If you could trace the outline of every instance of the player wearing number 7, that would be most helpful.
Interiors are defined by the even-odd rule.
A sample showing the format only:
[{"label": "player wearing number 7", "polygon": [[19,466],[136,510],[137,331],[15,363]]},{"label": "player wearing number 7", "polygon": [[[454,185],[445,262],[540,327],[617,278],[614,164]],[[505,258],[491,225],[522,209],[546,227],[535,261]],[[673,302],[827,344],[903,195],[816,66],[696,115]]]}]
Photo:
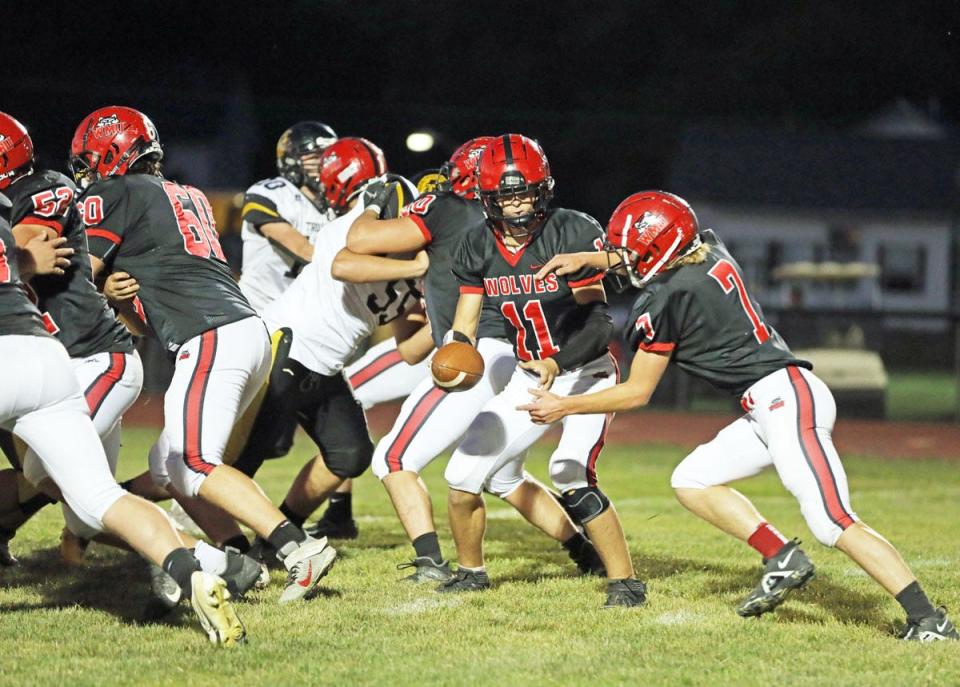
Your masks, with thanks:
[{"label": "player wearing number 7", "polygon": [[821,544],[838,547],[897,599],[909,617],[902,639],[925,641],[960,638],[943,608],[935,610],[900,554],[886,539],[857,519],[850,505],[846,476],[831,437],[836,414],[835,402],[827,386],[811,372],[811,364],[795,357],[775,330],[764,322],[760,307],[748,296],[739,267],[712,230],[700,232],[694,212],[684,200],[667,192],[651,191],[631,195],[618,206],[608,223],[607,252],[558,255],[546,264],[537,276],[560,275],[591,266],[624,272],[640,292],[628,325],[627,339],[636,352],[628,381],[597,393],[566,397],[533,389],[535,401],[523,406],[536,422],[553,422],[570,415],[626,410],[646,405],[669,362],[739,397],[746,414],[685,458],[676,468],[670,481],[681,504],[723,531],[748,543],[764,557],[765,568],[758,586],[736,609],[741,616],[756,616],[776,608],[791,590],[801,587],[813,576],[814,566],[795,540],[787,541],[744,496],[726,485],[773,466],[787,489],[797,498],[808,526]]},{"label": "player wearing number 7", "polygon": [[[88,238],[94,276],[105,270],[123,270],[138,282],[143,321],[175,358],[174,374],[164,398],[164,429],[150,453],[150,470],[156,482],[177,498],[188,511],[218,506],[271,542],[290,574],[280,601],[304,598],[331,566],[336,553],[322,540],[311,540],[276,508],[250,478],[222,462],[224,449],[237,416],[248,406],[269,373],[271,354],[267,329],[244,297],[227,266],[218,238],[209,202],[199,190],[164,179],[159,170],[162,152],[155,126],[144,114],[130,108],[113,106],[94,111],[81,122],[72,139],[70,166],[84,192],[79,205]],[[127,311],[128,322],[138,315]],[[132,311],[129,300],[122,306]]]}]

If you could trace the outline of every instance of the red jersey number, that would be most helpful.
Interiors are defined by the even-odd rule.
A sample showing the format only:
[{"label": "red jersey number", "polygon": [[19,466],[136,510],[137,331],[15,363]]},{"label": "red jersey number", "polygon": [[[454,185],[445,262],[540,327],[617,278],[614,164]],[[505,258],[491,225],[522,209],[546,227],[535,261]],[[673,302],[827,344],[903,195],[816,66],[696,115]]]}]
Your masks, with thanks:
[{"label": "red jersey number", "polygon": [[[553,341],[547,325],[540,300],[532,300],[525,303],[523,307],[523,316],[532,325],[538,348],[536,359],[542,360],[556,354],[560,350]],[[527,346],[528,327],[521,317],[515,302],[507,301],[501,304],[501,312],[511,323],[517,331],[516,345],[518,358],[522,361],[529,361],[534,359],[534,355]]]},{"label": "red jersey number", "polygon": [[31,200],[33,204],[33,213],[41,217],[59,217],[65,215],[74,197],[73,191],[69,188],[65,186],[60,186],[54,189],[48,189],[31,196]]},{"label": "red jersey number", "polygon": [[729,261],[721,259],[709,270],[708,274],[719,283],[725,294],[730,294],[735,288],[741,306],[753,326],[753,334],[758,343],[762,344],[769,339],[769,331],[758,315],[749,298],[741,276]]},{"label": "red jersey number", "polygon": [[215,257],[221,261],[226,262],[216,231],[212,208],[204,195],[195,188],[182,186],[165,180],[163,187],[172,206],[184,244],[185,250],[192,255],[203,258]]},{"label": "red jersey number", "polygon": [[0,283],[11,283],[11,273],[8,262],[5,243],[0,238]]}]

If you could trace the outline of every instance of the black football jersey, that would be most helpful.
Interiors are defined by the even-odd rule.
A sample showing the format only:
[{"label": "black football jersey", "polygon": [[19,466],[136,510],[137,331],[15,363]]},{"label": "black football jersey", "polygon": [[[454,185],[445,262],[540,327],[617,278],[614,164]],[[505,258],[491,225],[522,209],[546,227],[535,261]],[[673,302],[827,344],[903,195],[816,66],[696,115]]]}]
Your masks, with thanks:
[{"label": "black football jersey", "polygon": [[0,215],[0,335],[22,335],[49,336],[41,320],[39,311],[31,301],[26,287],[21,283],[17,258],[17,250],[10,224]]},{"label": "black football jersey", "polygon": [[603,272],[588,268],[577,273],[560,277],[553,273],[537,282],[533,275],[556,254],[598,250],[602,244],[603,233],[597,221],[585,214],[561,208],[551,209],[543,226],[526,245],[513,253],[506,247],[497,233],[488,227],[469,236],[461,245],[457,254],[454,271],[465,293],[483,293],[485,304],[489,303],[508,326],[507,330],[517,358],[522,361],[548,358],[559,352],[571,336],[582,329],[585,310],[577,306],[572,289],[602,281]]},{"label": "black football jersey", "polygon": [[[485,215],[477,202],[466,200],[451,192],[426,193],[404,208],[401,213],[414,221],[420,229],[427,241],[426,250],[430,259],[430,265],[423,281],[427,312],[436,346],[440,346],[445,333],[451,328],[459,296],[459,282],[452,272],[455,254],[465,238],[487,233]],[[500,315],[493,305],[485,301],[477,333],[478,338],[508,338],[508,333]]]},{"label": "black football jersey", "polygon": [[65,245],[75,250],[65,274],[37,276],[30,281],[38,300],[37,304],[46,327],[61,340],[71,357],[82,358],[104,352],[132,352],[134,348],[133,338],[117,319],[104,298],[94,286],[86,236],[74,200],[77,191],[72,181],[58,172],[47,170],[21,177],[8,188],[8,195],[13,204],[10,223],[14,226],[21,223],[46,226],[68,239]]},{"label": "black football jersey", "polygon": [[808,361],[797,359],[777,332],[765,320],[760,306],[747,293],[739,266],[716,235],[707,229],[700,236],[711,249],[703,263],[682,266],[659,274],[642,290],[633,307],[625,335],[632,349],[671,353],[673,361],[687,372],[735,395],[740,395],[751,385],[765,376],[789,365],[812,368]]},{"label": "black football jersey", "polygon": [[98,181],[87,189],[78,205],[86,228],[91,254],[102,260],[111,271],[126,271],[140,283],[139,296],[147,322],[168,350],[175,350],[187,340],[205,331],[255,315],[232,275],[220,246],[210,203],[199,190],[148,174],[130,174]]}]

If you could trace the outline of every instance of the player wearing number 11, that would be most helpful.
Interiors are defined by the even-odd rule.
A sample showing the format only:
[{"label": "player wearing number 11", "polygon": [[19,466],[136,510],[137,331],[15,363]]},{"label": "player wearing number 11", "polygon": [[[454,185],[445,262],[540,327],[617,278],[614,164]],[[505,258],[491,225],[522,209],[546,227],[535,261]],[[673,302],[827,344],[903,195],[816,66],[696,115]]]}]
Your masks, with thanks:
[{"label": "player wearing number 11", "polygon": [[813,577],[814,566],[795,540],[787,541],[743,495],[725,485],[773,466],[785,486],[799,501],[801,512],[818,542],[843,551],[892,595],[906,611],[909,620],[901,638],[922,641],[960,638],[944,609],[935,610],[902,557],[886,539],[860,521],[851,508],[845,472],[831,438],[836,412],[835,402],[827,386],[811,372],[811,364],[795,357],[774,329],[765,323],[759,306],[749,297],[739,267],[712,230],[700,232],[694,212],[683,199],[668,193],[648,190],[628,197],[616,209],[608,225],[606,252],[554,256],[537,275],[564,274],[590,266],[624,272],[639,292],[625,335],[635,352],[628,381],[597,393],[565,397],[534,389],[535,401],[523,406],[536,422],[554,422],[566,416],[625,410],[646,405],[671,359],[687,372],[739,397],[746,414],[685,458],[674,471],[671,482],[679,501],[690,511],[757,550],[764,557],[764,571],[757,587],[736,609],[741,616],[758,616],[777,607],[791,590],[800,587]]}]

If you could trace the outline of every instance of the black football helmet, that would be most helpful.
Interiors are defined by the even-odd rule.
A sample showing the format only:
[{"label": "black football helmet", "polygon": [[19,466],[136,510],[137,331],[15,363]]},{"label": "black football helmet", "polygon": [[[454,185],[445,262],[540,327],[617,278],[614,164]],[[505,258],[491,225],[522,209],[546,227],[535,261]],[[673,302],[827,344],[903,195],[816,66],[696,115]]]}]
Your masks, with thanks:
[{"label": "black football helmet", "polygon": [[285,130],[276,144],[277,167],[279,174],[298,187],[305,185],[315,191],[319,191],[319,182],[316,174],[305,174],[302,157],[313,154],[320,155],[324,150],[337,140],[337,134],[327,125],[317,121],[302,121]]}]

